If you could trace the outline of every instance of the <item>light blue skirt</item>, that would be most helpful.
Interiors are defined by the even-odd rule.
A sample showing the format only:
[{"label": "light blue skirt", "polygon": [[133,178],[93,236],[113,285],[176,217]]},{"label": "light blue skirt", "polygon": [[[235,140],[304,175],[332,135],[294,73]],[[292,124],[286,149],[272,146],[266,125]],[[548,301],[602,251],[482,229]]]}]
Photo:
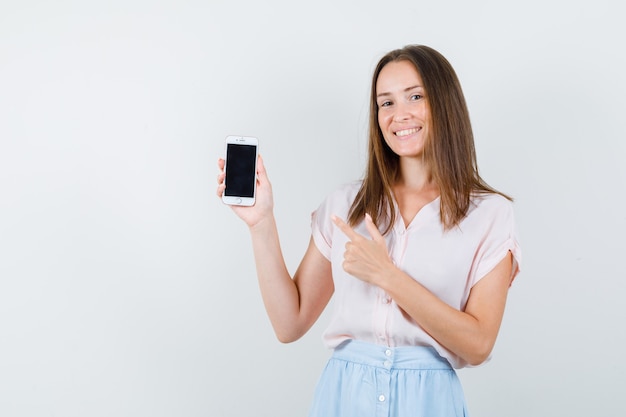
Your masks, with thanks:
[{"label": "light blue skirt", "polygon": [[468,417],[463,391],[456,373],[447,360],[441,357],[433,348],[414,346],[393,348],[352,340],[344,343],[335,349],[324,370],[317,386],[309,417]]}]

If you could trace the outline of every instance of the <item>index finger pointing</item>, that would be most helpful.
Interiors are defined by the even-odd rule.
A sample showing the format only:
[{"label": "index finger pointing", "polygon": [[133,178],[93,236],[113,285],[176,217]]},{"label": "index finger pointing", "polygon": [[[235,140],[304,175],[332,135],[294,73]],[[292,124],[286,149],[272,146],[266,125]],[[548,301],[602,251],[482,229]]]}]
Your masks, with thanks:
[{"label": "index finger pointing", "polygon": [[350,240],[354,240],[362,237],[361,235],[356,232],[347,224],[341,219],[335,215],[332,215],[331,218],[334,223]]}]

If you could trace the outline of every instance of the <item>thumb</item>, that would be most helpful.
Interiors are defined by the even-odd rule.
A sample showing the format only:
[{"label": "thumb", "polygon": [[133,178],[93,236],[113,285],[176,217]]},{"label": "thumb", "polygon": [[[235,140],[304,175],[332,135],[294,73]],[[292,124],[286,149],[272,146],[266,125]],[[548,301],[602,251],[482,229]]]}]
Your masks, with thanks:
[{"label": "thumb", "polygon": [[263,159],[261,155],[258,155],[257,164],[257,174],[260,180],[269,182],[269,178],[268,178],[266,169],[264,165]]}]

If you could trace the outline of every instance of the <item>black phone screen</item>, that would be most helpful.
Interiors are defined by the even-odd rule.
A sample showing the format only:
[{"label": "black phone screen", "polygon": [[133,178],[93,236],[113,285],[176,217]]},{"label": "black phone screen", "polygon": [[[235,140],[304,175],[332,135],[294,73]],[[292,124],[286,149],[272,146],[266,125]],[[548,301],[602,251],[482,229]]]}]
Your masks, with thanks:
[{"label": "black phone screen", "polygon": [[254,192],[256,177],[255,167],[256,157],[256,146],[250,145],[232,144],[227,144],[226,161],[226,183],[225,196],[235,196],[251,198],[254,197]]}]

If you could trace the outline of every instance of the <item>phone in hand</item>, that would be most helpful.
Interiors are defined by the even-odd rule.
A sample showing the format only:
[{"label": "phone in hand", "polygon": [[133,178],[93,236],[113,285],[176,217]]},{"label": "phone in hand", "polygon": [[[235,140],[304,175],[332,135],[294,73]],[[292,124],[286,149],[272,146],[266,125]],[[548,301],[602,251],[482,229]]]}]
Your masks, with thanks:
[{"label": "phone in hand", "polygon": [[233,136],[231,135],[226,137],[225,144],[225,189],[222,198],[223,202],[230,205],[251,206],[255,204],[256,188],[256,168],[258,152],[258,139],[254,137],[240,136]]}]

